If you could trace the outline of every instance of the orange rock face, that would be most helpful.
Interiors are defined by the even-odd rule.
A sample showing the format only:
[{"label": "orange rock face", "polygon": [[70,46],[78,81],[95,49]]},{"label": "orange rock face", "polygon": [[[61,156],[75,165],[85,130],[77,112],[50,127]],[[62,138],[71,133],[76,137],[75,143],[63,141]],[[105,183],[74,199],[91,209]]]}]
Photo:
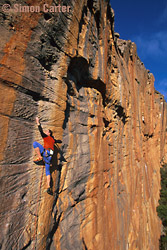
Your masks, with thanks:
[{"label": "orange rock face", "polygon": [[[107,2],[102,0],[84,1],[71,1],[67,2],[71,12],[37,13],[4,13],[1,17],[1,24],[0,31],[3,38],[1,42],[0,91],[0,122],[1,144],[0,156],[1,168],[1,199],[0,214],[1,228],[0,245],[2,249],[52,249],[65,250],[82,249],[95,250],[142,249],[157,250],[159,246],[159,239],[161,232],[161,223],[157,215],[156,209],[158,205],[160,186],[160,168],[162,162],[167,162],[166,130],[167,124],[167,106],[162,95],[154,90],[154,77],[144,66],[137,55],[135,44],[130,41],[121,40],[114,32],[114,13]],[[44,128],[51,128],[56,139],[62,140],[62,144],[57,145],[51,168],[53,196],[49,196],[45,191],[46,187],[45,169],[34,164],[33,160],[34,154],[32,146],[34,140],[43,143],[34,120],[38,115]],[[43,1],[27,1],[28,5],[43,6]],[[53,5],[52,1],[44,1],[49,5]]]}]

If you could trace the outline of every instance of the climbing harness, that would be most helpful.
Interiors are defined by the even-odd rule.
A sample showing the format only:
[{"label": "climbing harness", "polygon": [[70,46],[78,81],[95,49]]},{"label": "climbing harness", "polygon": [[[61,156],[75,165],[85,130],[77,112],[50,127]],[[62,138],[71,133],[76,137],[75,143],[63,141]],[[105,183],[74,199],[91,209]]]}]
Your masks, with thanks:
[{"label": "climbing harness", "polygon": [[[53,156],[54,152],[52,149],[44,149],[44,150],[41,155],[46,157]],[[44,154],[45,154],[45,155],[44,156]]]}]

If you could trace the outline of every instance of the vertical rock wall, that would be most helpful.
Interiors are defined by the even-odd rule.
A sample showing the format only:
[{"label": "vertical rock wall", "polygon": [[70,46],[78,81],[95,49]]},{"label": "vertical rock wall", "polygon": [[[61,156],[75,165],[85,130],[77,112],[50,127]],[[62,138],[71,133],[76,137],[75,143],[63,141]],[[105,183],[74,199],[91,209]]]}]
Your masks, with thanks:
[{"label": "vertical rock wall", "polygon": [[[0,208],[1,236],[0,243],[2,249],[59,249],[63,250],[82,249],[96,250],[121,249],[158,249],[161,224],[157,216],[156,209],[158,204],[160,185],[160,172],[161,162],[166,160],[166,104],[161,94],[154,90],[154,77],[144,66],[137,55],[135,44],[130,41],[121,40],[114,33],[114,12],[110,7],[108,1],[99,0],[67,1],[63,0],[60,5],[70,5],[70,12],[60,13],[1,13],[1,25],[0,30],[2,35],[0,61],[0,86],[1,90],[0,101],[0,118],[1,148],[0,154],[1,168],[1,204]],[[40,118],[44,128],[49,126],[53,131],[56,139],[61,139],[63,143],[56,147],[52,170],[52,183],[54,195],[50,196],[45,192],[46,186],[46,180],[44,168],[33,164],[33,156],[32,144],[34,140],[42,141],[34,121],[37,114]],[[24,2],[20,0],[20,4],[43,6],[43,1],[28,1]],[[49,4],[53,5],[52,1],[45,1]],[[15,1],[10,1],[11,6]]]}]

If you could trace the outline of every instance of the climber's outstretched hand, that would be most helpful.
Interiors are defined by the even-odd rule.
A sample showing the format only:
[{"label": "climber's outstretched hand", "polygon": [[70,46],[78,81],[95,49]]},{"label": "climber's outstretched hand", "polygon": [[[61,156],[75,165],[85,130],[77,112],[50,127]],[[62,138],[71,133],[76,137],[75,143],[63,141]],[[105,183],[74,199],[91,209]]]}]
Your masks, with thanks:
[{"label": "climber's outstretched hand", "polygon": [[36,117],[36,121],[37,125],[40,125],[40,122],[38,117]]}]

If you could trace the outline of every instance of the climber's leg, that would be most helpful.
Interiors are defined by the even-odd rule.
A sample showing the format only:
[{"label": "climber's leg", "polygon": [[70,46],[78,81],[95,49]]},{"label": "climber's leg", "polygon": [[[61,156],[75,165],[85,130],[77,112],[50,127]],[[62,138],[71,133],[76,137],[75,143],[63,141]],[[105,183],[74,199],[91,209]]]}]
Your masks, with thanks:
[{"label": "climber's leg", "polygon": [[51,176],[49,175],[47,175],[47,187],[50,188],[50,184]]},{"label": "climber's leg", "polygon": [[42,154],[44,150],[44,147],[39,143],[35,141],[33,144],[33,146],[38,157],[38,158],[35,162],[41,161],[42,159]]},{"label": "climber's leg", "polygon": [[51,177],[50,172],[50,163],[46,163],[45,161],[45,168],[47,180],[47,193],[49,194],[53,194],[50,186]]}]

